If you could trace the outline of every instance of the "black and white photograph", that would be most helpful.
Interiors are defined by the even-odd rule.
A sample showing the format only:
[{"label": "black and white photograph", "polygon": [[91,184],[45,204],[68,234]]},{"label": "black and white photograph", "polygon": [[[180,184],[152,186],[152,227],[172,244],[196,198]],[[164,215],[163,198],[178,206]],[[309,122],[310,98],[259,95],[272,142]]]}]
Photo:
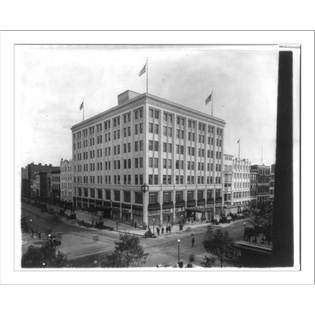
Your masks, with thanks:
[{"label": "black and white photograph", "polygon": [[78,268],[115,269],[119,268],[209,270],[285,267],[299,267],[299,247],[298,220],[295,225],[292,220],[299,212],[299,132],[293,132],[293,121],[299,125],[299,89],[300,45],[287,46],[279,44],[265,45],[224,45],[86,44],[21,44],[14,47],[14,87],[16,130],[16,159],[18,163],[20,194],[20,209],[15,209],[19,222],[20,247],[16,249],[21,269]]},{"label": "black and white photograph", "polygon": [[27,1],[3,0],[0,14],[0,313],[29,315],[38,312],[45,315],[68,314],[174,314],[182,315],[217,314],[314,314],[315,254],[314,167],[315,51],[314,10],[312,1],[180,1],[108,0]]}]

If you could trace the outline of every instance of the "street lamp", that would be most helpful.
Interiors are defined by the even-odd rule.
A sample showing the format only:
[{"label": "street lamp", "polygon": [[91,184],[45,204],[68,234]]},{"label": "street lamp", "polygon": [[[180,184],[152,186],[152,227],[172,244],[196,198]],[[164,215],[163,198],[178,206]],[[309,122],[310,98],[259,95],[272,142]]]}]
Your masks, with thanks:
[{"label": "street lamp", "polygon": [[180,261],[180,244],[181,240],[179,239],[177,240],[178,254],[178,265]]},{"label": "street lamp", "polygon": [[155,218],[153,218],[153,231],[152,231],[154,235],[155,222]]},{"label": "street lamp", "polygon": [[149,190],[149,186],[145,183],[142,185],[141,186],[141,191],[144,193],[148,191]]},{"label": "street lamp", "polygon": [[243,238],[245,241],[245,234],[246,226],[246,222],[243,222],[244,231],[243,234]]}]

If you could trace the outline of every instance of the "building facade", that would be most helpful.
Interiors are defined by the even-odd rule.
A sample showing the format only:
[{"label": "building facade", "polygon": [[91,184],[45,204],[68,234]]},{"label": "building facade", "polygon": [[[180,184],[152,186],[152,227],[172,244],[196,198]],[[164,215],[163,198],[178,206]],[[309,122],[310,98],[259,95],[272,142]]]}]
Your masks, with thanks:
[{"label": "building facade", "polygon": [[60,165],[60,200],[73,203],[73,179],[72,160],[62,159],[61,158]]},{"label": "building facade", "polygon": [[47,174],[48,188],[48,195],[51,201],[59,201],[60,199],[60,170],[56,170]]},{"label": "building facade", "polygon": [[274,199],[274,195],[275,179],[275,164],[272,164],[270,167],[270,179],[269,188],[270,200],[273,201]]},{"label": "building facade", "polygon": [[155,224],[165,224],[186,218],[199,219],[209,219],[221,214],[223,207],[223,151],[225,122],[220,119],[159,97],[149,94],[139,94],[130,90],[118,95],[118,105],[102,113],[77,124],[72,127],[73,150],[73,167],[74,203],[77,208],[85,209],[94,208],[101,209],[107,217],[128,222],[148,225]]},{"label": "building facade", "polygon": [[251,194],[253,201],[254,199],[256,204],[259,208],[260,205],[270,201],[270,166],[262,165],[257,165],[257,164],[251,166]]},{"label": "building facade", "polygon": [[[39,178],[36,179],[40,173],[48,173],[54,171],[58,171],[60,167],[53,166],[50,164],[40,164],[30,163],[25,167],[21,169],[22,181],[22,189],[21,193],[23,197],[27,197],[29,198],[33,196],[34,196],[34,187],[38,184],[39,180]],[[36,181],[35,183],[33,182]]]},{"label": "building facade", "polygon": [[246,159],[242,159],[232,156],[234,155],[224,154],[224,199],[225,213],[233,213],[240,212],[247,208],[250,202],[250,161]]}]

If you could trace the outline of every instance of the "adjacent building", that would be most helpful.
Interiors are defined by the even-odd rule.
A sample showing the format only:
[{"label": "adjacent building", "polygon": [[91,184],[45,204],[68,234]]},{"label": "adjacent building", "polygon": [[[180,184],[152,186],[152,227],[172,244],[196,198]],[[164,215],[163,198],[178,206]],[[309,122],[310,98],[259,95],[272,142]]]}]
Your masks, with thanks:
[{"label": "adjacent building", "polygon": [[60,165],[60,200],[63,201],[69,202],[73,203],[73,176],[72,171],[73,173],[72,166],[72,160],[62,159],[61,158]]},{"label": "adjacent building", "polygon": [[269,188],[270,200],[273,201],[274,199],[274,195],[275,179],[275,164],[272,164],[270,167],[270,179]]},{"label": "adjacent building", "polygon": [[49,173],[47,173],[48,191],[48,195],[51,201],[60,201],[60,170],[56,170]]},{"label": "adjacent building", "polygon": [[73,151],[73,198],[75,206],[82,209],[98,208],[102,210],[105,216],[131,223],[135,222],[148,225],[173,222],[189,217],[193,219],[210,219],[223,212],[223,167],[224,121],[216,117],[150,94],[141,94],[128,90],[118,96],[118,105],[104,112],[78,123],[72,127]]},{"label": "adjacent building", "polygon": [[257,206],[258,206],[265,203],[270,201],[270,166],[264,165],[257,165],[257,164],[251,166],[251,196]]},{"label": "adjacent building", "polygon": [[39,174],[44,173],[48,174],[47,173],[60,170],[59,169],[59,167],[53,166],[50,164],[40,164],[30,163],[25,167],[21,169],[21,175],[22,179],[21,188],[21,193],[23,197],[32,198],[30,197],[38,196],[36,195],[41,193],[39,191],[40,189],[39,187],[40,183]]},{"label": "adjacent building", "polygon": [[228,154],[224,154],[224,200],[225,212],[226,214],[240,212],[247,208],[250,202],[250,167],[251,165],[249,159],[242,159]]},{"label": "adjacent building", "polygon": [[36,198],[44,199],[48,199],[49,198],[48,183],[48,179],[47,174],[49,173],[43,172],[38,172],[40,173],[36,173],[33,182],[32,180],[31,191],[31,197]]}]

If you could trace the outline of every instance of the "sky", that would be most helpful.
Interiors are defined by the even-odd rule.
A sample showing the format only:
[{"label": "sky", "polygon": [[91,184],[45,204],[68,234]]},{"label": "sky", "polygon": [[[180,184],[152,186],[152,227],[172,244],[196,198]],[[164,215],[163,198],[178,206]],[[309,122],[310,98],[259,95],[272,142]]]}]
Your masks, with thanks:
[{"label": "sky", "polygon": [[145,74],[139,78],[138,74],[148,57],[149,63],[149,93],[161,97],[210,114],[210,106],[205,106],[205,100],[213,89],[213,97],[214,115],[226,121],[224,149],[225,153],[238,155],[237,139],[241,144],[241,157],[249,159],[253,164],[262,162],[267,165],[275,162],[278,54],[276,48],[221,46],[129,46],[125,45],[69,46],[22,45],[15,48],[15,86],[16,142],[19,162],[21,166],[31,162],[59,164],[61,158],[71,159],[71,127],[82,120],[82,112],[78,109],[83,99],[85,104],[85,119],[117,105],[117,95],[128,89],[141,93],[145,93]]}]

